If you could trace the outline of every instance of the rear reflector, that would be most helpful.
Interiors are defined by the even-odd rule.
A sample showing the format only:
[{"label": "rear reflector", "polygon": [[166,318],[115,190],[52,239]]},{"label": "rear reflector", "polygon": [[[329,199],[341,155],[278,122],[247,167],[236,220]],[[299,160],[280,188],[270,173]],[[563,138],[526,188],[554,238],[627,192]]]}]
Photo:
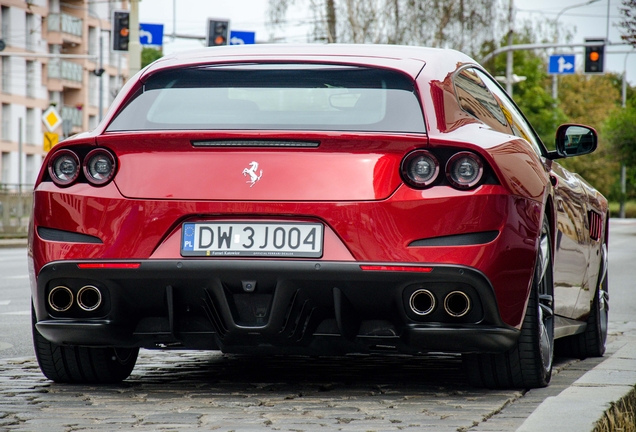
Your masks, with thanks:
[{"label": "rear reflector", "polygon": [[429,267],[405,266],[381,266],[365,265],[361,265],[360,268],[364,271],[390,271],[413,272],[422,272],[426,273],[430,272],[434,269]]},{"label": "rear reflector", "polygon": [[140,267],[141,263],[85,263],[81,264],[78,264],[78,268],[83,269],[95,269],[99,268],[108,269],[136,269]]}]

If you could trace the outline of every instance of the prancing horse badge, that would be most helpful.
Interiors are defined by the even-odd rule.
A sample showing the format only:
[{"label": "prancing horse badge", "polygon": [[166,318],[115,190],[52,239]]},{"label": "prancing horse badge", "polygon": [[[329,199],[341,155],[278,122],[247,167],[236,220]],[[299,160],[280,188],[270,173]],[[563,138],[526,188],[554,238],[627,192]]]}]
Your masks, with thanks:
[{"label": "prancing horse badge", "polygon": [[246,182],[250,183],[250,187],[254,187],[255,183],[259,181],[262,176],[263,172],[262,168],[257,176],[258,165],[259,166],[258,162],[254,161],[253,161],[248,165],[251,167],[243,169],[243,174],[244,176],[249,175],[251,179]]}]

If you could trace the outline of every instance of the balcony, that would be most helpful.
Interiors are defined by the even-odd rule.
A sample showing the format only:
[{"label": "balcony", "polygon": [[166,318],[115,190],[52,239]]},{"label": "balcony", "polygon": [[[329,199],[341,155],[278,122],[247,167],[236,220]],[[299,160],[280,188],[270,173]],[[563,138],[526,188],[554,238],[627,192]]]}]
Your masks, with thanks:
[{"label": "balcony", "polygon": [[79,37],[82,37],[83,25],[83,20],[79,18],[67,14],[62,13],[58,14],[49,14],[47,18],[48,28],[48,32],[60,32]]},{"label": "balcony", "polygon": [[72,126],[82,127],[82,110],[81,110],[74,106],[68,106],[66,105],[61,107],[61,111],[60,113],[63,120],[70,120]]},{"label": "balcony", "polygon": [[83,67],[79,64],[58,59],[51,59],[48,64],[48,79],[59,79],[81,83],[83,82]]}]

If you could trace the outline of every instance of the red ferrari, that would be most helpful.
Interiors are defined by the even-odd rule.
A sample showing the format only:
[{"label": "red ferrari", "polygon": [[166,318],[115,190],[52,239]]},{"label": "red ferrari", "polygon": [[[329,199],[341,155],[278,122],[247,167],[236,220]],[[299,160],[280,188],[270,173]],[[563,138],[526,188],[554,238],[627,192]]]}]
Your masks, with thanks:
[{"label": "red ferrari", "polygon": [[56,382],[117,382],[130,376],[140,348],[218,350],[228,353],[326,355],[441,352],[461,354],[472,384],[494,388],[527,388],[545,386],[550,380],[555,347],[571,357],[600,356],[604,354],[608,316],[607,252],[609,207],[605,198],[579,176],[564,169],[557,160],[590,153],[597,147],[597,132],[583,125],[562,125],[556,133],[556,150],[548,151],[514,102],[478,63],[457,51],[414,47],[359,45],[259,45],[213,48],[163,57],[128,81],[96,130],[67,139],[49,152],[35,186],[29,242],[34,344],[42,373]]}]

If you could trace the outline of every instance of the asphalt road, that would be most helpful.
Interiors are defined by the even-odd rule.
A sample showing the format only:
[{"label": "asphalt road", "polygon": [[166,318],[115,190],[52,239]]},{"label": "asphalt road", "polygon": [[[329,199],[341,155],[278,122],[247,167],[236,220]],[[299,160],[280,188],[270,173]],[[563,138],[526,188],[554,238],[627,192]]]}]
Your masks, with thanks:
[{"label": "asphalt road", "polygon": [[[472,388],[467,383],[459,359],[453,355],[422,358],[361,356],[340,358],[273,357],[263,358],[224,355],[214,352],[160,352],[143,350],[132,376],[122,384],[109,386],[59,385],[46,380],[39,371],[31,346],[29,316],[29,291],[24,249],[0,249],[0,430],[35,430],[60,431],[129,429],[142,430],[182,430],[203,429],[225,431],[327,431],[331,430],[380,431],[401,430],[460,431],[514,431],[548,397],[556,395],[604,359],[556,359],[552,384],[545,389],[494,391]],[[610,251],[611,335],[608,345],[608,356],[621,346],[622,330],[635,325],[636,298],[632,293],[636,270],[633,260],[636,254],[636,220],[611,222]]]},{"label": "asphalt road", "polygon": [[30,332],[30,294],[26,251],[25,247],[16,249],[0,249],[0,358],[7,358],[29,356],[34,355]]}]

